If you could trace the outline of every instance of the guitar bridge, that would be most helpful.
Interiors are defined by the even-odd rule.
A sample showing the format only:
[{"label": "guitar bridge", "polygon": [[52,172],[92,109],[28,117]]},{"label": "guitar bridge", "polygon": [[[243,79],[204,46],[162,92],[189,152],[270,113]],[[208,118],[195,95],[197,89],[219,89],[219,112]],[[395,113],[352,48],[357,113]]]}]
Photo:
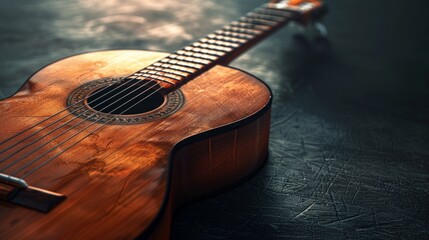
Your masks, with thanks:
[{"label": "guitar bridge", "polygon": [[5,201],[9,203],[18,205],[22,206],[39,211],[47,213],[55,207],[64,200],[65,200],[66,196],[53,192],[42,189],[36,188],[28,185],[23,179],[11,176],[6,174],[0,173],[0,200]]}]

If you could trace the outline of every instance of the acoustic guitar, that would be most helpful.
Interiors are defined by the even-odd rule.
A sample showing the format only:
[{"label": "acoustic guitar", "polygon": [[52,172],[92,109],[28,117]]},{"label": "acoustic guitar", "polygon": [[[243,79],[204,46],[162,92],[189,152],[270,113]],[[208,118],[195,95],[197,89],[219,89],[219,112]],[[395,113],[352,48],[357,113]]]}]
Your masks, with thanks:
[{"label": "acoustic guitar", "polygon": [[169,239],[172,216],[176,208],[188,200],[222,190],[241,181],[256,171],[267,159],[270,121],[271,94],[269,88],[258,79],[237,69],[226,67],[227,63],[264,38],[290,21],[308,22],[321,16],[326,8],[319,0],[289,0],[265,4],[226,26],[171,54],[150,51],[132,50],[101,51],[72,56],[48,65],[33,75],[15,95],[0,102],[0,239],[133,239],[138,238]]}]

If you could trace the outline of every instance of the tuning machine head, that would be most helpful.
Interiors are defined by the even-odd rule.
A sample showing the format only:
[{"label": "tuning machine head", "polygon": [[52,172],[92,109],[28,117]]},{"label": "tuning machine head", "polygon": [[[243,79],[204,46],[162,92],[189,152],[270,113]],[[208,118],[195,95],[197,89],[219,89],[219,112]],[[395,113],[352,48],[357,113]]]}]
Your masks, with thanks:
[{"label": "tuning machine head", "polygon": [[312,38],[317,39],[326,39],[328,34],[327,35],[327,30],[323,23],[321,22],[321,18],[326,14],[327,8],[325,4],[320,0],[271,0],[271,2],[267,4],[269,8],[278,9],[289,11],[297,13],[294,19],[296,24],[292,24],[296,30],[298,35],[303,35],[310,39]]},{"label": "tuning machine head", "polygon": [[267,4],[269,8],[280,9],[286,10],[299,13],[300,17],[296,20],[304,24],[311,22],[319,21],[320,19],[327,11],[326,5],[320,0],[271,0],[271,2]]}]

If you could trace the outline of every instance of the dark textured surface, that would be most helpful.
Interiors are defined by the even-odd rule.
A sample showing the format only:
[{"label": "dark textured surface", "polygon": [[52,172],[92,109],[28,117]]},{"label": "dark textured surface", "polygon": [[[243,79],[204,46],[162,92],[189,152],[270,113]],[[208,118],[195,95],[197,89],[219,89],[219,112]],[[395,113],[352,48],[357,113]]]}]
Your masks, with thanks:
[{"label": "dark textured surface", "polygon": [[[272,88],[274,95],[270,156],[264,168],[251,180],[230,191],[182,208],[175,217],[173,228],[174,239],[412,239],[429,239],[429,52],[428,3],[424,1],[413,2],[378,0],[378,1],[329,1],[330,12],[325,21],[330,33],[329,41],[306,39],[296,35],[296,29],[287,27],[233,62],[232,66],[245,70],[267,82]],[[58,59],[73,54],[101,49],[144,49],[172,51],[234,19],[262,3],[258,0],[180,1],[115,0],[85,1],[48,0],[44,1],[0,0],[0,98],[11,94],[37,69]]]}]

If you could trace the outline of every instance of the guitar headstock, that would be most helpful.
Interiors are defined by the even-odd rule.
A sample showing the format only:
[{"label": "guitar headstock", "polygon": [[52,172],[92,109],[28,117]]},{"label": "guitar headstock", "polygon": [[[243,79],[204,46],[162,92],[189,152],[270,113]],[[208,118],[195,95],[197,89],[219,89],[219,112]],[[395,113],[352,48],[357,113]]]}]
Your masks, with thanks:
[{"label": "guitar headstock", "polygon": [[317,20],[326,13],[326,7],[324,3],[320,0],[271,0],[268,4],[268,8],[281,9],[293,11],[300,13],[302,17],[299,21],[306,22],[313,20]]}]

